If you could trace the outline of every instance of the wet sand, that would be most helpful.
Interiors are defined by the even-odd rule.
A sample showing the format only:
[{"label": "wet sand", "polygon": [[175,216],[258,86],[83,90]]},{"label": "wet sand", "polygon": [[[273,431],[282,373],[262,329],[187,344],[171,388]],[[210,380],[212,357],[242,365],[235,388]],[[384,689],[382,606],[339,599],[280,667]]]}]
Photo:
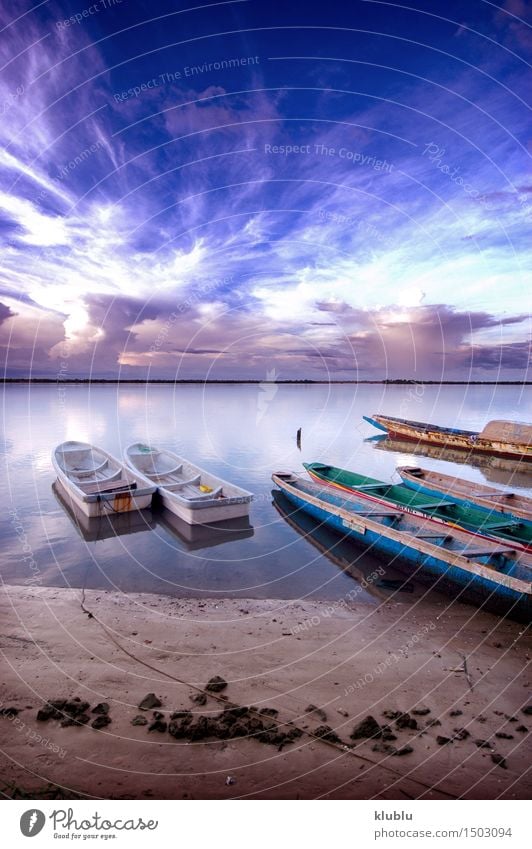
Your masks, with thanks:
[{"label": "wet sand", "polygon": [[[445,599],[404,604],[384,602],[376,608],[351,601],[341,605],[306,601],[185,599],[95,591],[5,586],[0,597],[0,644],[4,656],[1,678],[1,709],[18,708],[18,715],[0,715],[1,785],[6,795],[48,795],[52,784],[62,797],[133,798],[352,798],[367,799],[530,798],[532,780],[529,776],[531,716],[522,710],[532,704],[531,638],[523,626],[457,603],[448,608]],[[138,714],[153,722],[153,710],[139,711],[138,704],[151,691],[160,699],[164,723],[173,711],[183,709],[211,717],[219,714],[228,703],[278,710],[278,729],[300,728],[304,734],[282,748],[251,738],[186,740],[130,722]],[[111,723],[97,731],[89,725],[62,727],[58,720],[37,721],[37,712],[47,700],[77,697],[90,703],[89,714],[97,703],[108,702]],[[397,740],[350,738],[354,728],[369,714]],[[190,699],[213,676],[220,675],[229,685],[201,706]],[[334,746],[312,735],[327,724],[343,742]]]}]

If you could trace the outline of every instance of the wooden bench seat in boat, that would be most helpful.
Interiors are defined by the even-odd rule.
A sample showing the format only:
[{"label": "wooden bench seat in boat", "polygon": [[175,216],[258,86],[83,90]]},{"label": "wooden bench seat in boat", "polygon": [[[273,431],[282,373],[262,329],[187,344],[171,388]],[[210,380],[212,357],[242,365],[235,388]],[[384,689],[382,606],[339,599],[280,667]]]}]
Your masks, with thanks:
[{"label": "wooden bench seat in boat", "polygon": [[198,486],[201,481],[201,477],[202,476],[198,475],[188,480],[170,483],[164,486],[164,488],[173,491],[178,491],[188,486]]},{"label": "wooden bench seat in boat", "polygon": [[74,474],[78,477],[89,477],[102,471],[108,464],[107,458],[101,463],[91,468],[81,467],[82,468],[77,468],[73,466],[69,468],[69,471]]},{"label": "wooden bench seat in boat", "polygon": [[473,550],[465,549],[457,552],[468,559],[475,559],[481,557],[489,557],[499,555],[508,556],[515,555],[515,549],[498,547],[499,548],[487,549],[481,549]]},{"label": "wooden bench seat in boat", "polygon": [[197,501],[200,500],[205,500],[222,497],[222,491],[223,487],[219,486],[210,492],[192,496],[191,500]]},{"label": "wooden bench seat in boat", "polygon": [[182,471],[182,463],[173,468],[162,471],[156,472],[150,472],[144,471],[143,473],[146,477],[151,478],[163,477],[169,475],[179,473]]}]

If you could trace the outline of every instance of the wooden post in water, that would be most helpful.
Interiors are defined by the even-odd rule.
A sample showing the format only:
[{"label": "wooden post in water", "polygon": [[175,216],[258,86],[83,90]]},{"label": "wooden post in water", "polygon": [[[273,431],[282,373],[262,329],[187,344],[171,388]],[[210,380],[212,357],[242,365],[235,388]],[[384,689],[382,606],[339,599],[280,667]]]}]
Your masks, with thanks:
[{"label": "wooden post in water", "polygon": [[299,450],[301,450],[301,437],[302,431],[301,427],[297,429],[296,438],[296,443]]}]

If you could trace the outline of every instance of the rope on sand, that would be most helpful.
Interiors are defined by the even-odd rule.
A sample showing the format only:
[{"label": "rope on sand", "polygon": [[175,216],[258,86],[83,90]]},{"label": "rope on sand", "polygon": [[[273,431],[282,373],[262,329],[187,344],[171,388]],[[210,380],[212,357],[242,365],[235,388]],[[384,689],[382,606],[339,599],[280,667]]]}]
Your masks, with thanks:
[{"label": "rope on sand", "polygon": [[[83,612],[91,619],[95,620],[118,649],[135,661],[155,672],[175,682],[213,699],[226,708],[228,702],[212,692],[202,687],[184,680],[164,670],[158,668],[136,656],[118,642],[113,634],[99,618],[85,607],[85,587],[83,587],[80,605]],[[307,729],[300,728],[293,723],[276,719],[277,725],[288,729],[296,727],[305,735],[313,740],[326,745],[345,755],[350,755],[372,766],[383,769],[401,778],[406,778],[400,771],[380,762],[376,762],[365,756],[357,753],[344,744],[339,744],[317,735]],[[427,790],[442,794],[448,798],[457,799],[457,796],[444,790],[428,784],[419,779],[408,776],[407,780],[412,782]],[[248,713],[259,718],[264,718],[258,711],[248,707]]]}]

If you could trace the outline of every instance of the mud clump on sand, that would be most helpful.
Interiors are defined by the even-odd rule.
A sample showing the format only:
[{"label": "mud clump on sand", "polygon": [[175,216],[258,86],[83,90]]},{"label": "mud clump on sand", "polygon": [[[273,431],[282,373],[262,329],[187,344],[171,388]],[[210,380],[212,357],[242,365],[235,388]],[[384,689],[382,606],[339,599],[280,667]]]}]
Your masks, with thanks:
[{"label": "mud clump on sand", "polygon": [[322,709],[318,707],[313,704],[309,704],[305,709],[305,713],[312,714],[318,718],[322,722],[327,722],[327,716],[326,712]]},{"label": "mud clump on sand", "polygon": [[331,743],[339,744],[343,743],[339,737],[333,729],[329,726],[324,724],[315,729],[314,736]]},{"label": "mud clump on sand", "polygon": [[369,715],[356,726],[349,738],[354,740],[362,738],[370,739],[373,738],[380,738],[382,735],[382,728],[373,716]]},{"label": "mud clump on sand", "polygon": [[209,692],[218,693],[224,690],[228,685],[226,681],[220,676],[216,675],[211,678],[205,686],[205,690]]},{"label": "mud clump on sand", "polygon": [[161,700],[153,693],[149,693],[142,700],[138,705],[138,708],[142,710],[151,710],[158,707],[162,706]]},{"label": "mud clump on sand", "polygon": [[418,727],[416,718],[411,717],[409,713],[405,712],[400,714],[400,715],[396,720],[396,727],[399,729],[405,729],[416,730]]},{"label": "mud clump on sand", "polygon": [[60,720],[63,726],[86,724],[90,717],[86,714],[90,707],[90,703],[82,700],[78,697],[70,699],[57,699],[46,702],[42,708],[37,711],[37,721]]},{"label": "mud clump on sand", "polygon": [[240,738],[253,738],[262,743],[276,746],[280,749],[285,745],[290,743],[302,736],[303,732],[299,728],[291,727],[286,730],[278,725],[269,715],[259,714],[250,711],[248,707],[227,705],[222,712],[215,715],[200,715],[195,717],[190,711],[184,710],[175,711],[171,716],[168,726],[168,733],[176,739],[185,739],[192,742],[207,739],[226,740]]}]

